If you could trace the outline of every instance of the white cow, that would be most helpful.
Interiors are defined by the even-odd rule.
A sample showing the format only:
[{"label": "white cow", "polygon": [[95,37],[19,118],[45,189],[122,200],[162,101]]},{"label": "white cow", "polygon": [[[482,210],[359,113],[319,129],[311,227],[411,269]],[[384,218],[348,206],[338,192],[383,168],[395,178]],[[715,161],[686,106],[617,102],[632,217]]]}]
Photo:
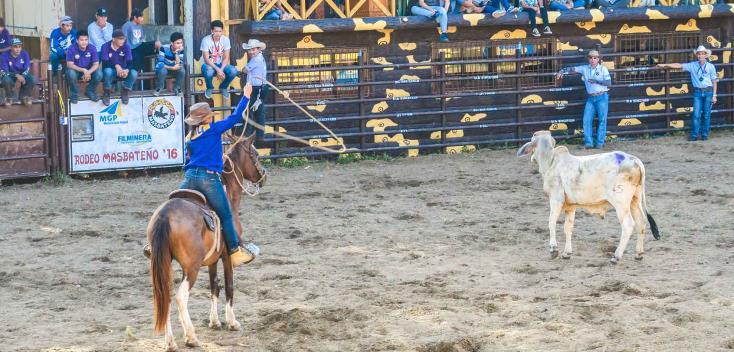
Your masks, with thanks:
[{"label": "white cow", "polygon": [[532,155],[531,160],[537,162],[543,181],[544,192],[549,196],[550,206],[549,226],[550,230],[550,250],[552,257],[556,257],[558,253],[556,238],[556,223],[561,211],[565,212],[564,232],[566,240],[562,258],[568,259],[572,253],[572,244],[571,239],[576,207],[584,209],[603,218],[606,212],[613,207],[616,212],[622,228],[622,232],[619,244],[611,260],[615,264],[620,260],[633,231],[638,233],[636,252],[636,259],[641,260],[644,252],[644,241],[645,217],[649,223],[654,238],[659,239],[660,235],[655,221],[648,212],[645,197],[645,168],[640,158],[618,151],[586,156],[575,156],[570,154],[568,148],[564,146],[555,147],[555,141],[549,130],[534,132],[532,139],[518,150],[517,156]]}]

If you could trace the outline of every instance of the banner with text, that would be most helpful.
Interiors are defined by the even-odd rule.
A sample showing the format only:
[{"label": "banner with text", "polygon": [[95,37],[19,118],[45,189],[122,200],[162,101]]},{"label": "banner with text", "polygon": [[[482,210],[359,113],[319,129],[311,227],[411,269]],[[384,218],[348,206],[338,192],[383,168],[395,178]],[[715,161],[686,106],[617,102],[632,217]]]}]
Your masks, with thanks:
[{"label": "banner with text", "polygon": [[125,105],[117,98],[108,106],[104,106],[101,102],[81,101],[70,106],[69,137],[70,169],[72,173],[114,170],[134,169],[183,165],[184,161],[183,149],[184,143],[183,101],[180,96],[134,97]]}]

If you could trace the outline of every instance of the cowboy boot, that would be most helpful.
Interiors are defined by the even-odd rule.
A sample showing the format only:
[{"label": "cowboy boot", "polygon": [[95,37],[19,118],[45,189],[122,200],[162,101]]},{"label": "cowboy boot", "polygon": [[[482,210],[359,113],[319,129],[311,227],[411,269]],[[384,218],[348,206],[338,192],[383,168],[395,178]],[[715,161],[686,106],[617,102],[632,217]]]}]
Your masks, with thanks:
[{"label": "cowboy boot", "polygon": [[229,253],[232,265],[235,267],[242,264],[247,264],[251,262],[255,259],[255,255],[246,248],[242,246],[240,246],[233,251]]},{"label": "cowboy boot", "polygon": [[129,101],[129,95],[130,89],[127,88],[123,86],[122,90],[121,91],[121,100],[124,105],[127,105]]},{"label": "cowboy boot", "polygon": [[102,101],[105,106],[109,106],[110,105],[110,101],[111,89],[109,89],[105,88],[104,91],[102,99]]}]

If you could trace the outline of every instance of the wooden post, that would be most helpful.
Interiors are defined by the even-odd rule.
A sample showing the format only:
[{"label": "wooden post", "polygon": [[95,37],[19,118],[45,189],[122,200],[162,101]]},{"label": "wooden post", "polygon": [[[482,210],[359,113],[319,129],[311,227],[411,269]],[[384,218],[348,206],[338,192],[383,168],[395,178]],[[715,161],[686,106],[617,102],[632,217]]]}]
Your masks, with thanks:
[{"label": "wooden post", "polygon": [[[441,127],[440,142],[442,145],[445,144],[447,131],[445,130],[446,124],[446,113],[445,113],[447,106],[446,97],[444,96],[446,92],[445,83],[446,85],[445,64],[445,52],[441,51],[439,54],[440,65],[436,66],[439,71],[439,76],[441,79],[439,84],[440,86],[439,93],[441,96]],[[446,150],[445,146],[443,150]]]}]

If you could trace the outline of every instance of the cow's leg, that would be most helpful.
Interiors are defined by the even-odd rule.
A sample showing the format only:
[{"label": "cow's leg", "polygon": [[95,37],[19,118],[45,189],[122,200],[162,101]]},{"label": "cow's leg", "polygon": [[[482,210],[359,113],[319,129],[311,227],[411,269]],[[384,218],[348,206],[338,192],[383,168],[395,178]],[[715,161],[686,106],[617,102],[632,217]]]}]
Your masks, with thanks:
[{"label": "cow's leg", "polygon": [[[176,293],[176,298],[179,314],[179,318],[184,330],[185,344],[189,347],[195,347],[199,346],[199,342],[195,334],[195,330],[188,311],[188,302],[190,289],[192,288],[198,274],[198,268],[193,269],[188,271],[184,277]],[[192,283],[188,283],[190,279]]]},{"label": "cow's leg", "polygon": [[210,297],[211,301],[210,314],[210,318],[209,327],[217,330],[221,328],[221,323],[219,319],[218,312],[218,295],[220,290],[217,275],[217,262],[207,267],[209,268],[210,288]]},{"label": "cow's leg", "polygon": [[565,233],[565,246],[564,250],[562,254],[562,258],[569,259],[573,252],[572,247],[572,231],[574,226],[575,216],[575,208],[568,208],[565,212],[564,235]]},{"label": "cow's leg", "polygon": [[226,300],[225,311],[225,320],[227,324],[229,330],[236,331],[240,330],[241,326],[239,322],[236,320],[233,308],[233,293],[234,289],[233,276],[233,268],[230,260],[228,256],[223,261],[224,270],[225,288],[225,296]]},{"label": "cow's leg", "polygon": [[626,207],[617,207],[616,211],[618,215],[618,218],[622,228],[622,232],[619,244],[611,260],[612,263],[615,264],[621,259],[625,249],[627,245],[631,235],[634,229],[634,220],[630,211],[629,205]]},{"label": "cow's leg", "polygon": [[550,212],[548,224],[550,232],[550,239],[549,243],[550,249],[550,253],[552,258],[556,258],[558,255],[558,247],[556,237],[556,226],[558,218],[562,209],[562,202],[556,201],[551,195],[550,202]]},{"label": "cow's leg", "polygon": [[634,200],[631,208],[631,213],[633,217],[634,221],[634,230],[638,235],[636,249],[636,253],[635,260],[642,260],[644,252],[644,234],[646,217],[645,217],[640,204],[639,198]]}]

